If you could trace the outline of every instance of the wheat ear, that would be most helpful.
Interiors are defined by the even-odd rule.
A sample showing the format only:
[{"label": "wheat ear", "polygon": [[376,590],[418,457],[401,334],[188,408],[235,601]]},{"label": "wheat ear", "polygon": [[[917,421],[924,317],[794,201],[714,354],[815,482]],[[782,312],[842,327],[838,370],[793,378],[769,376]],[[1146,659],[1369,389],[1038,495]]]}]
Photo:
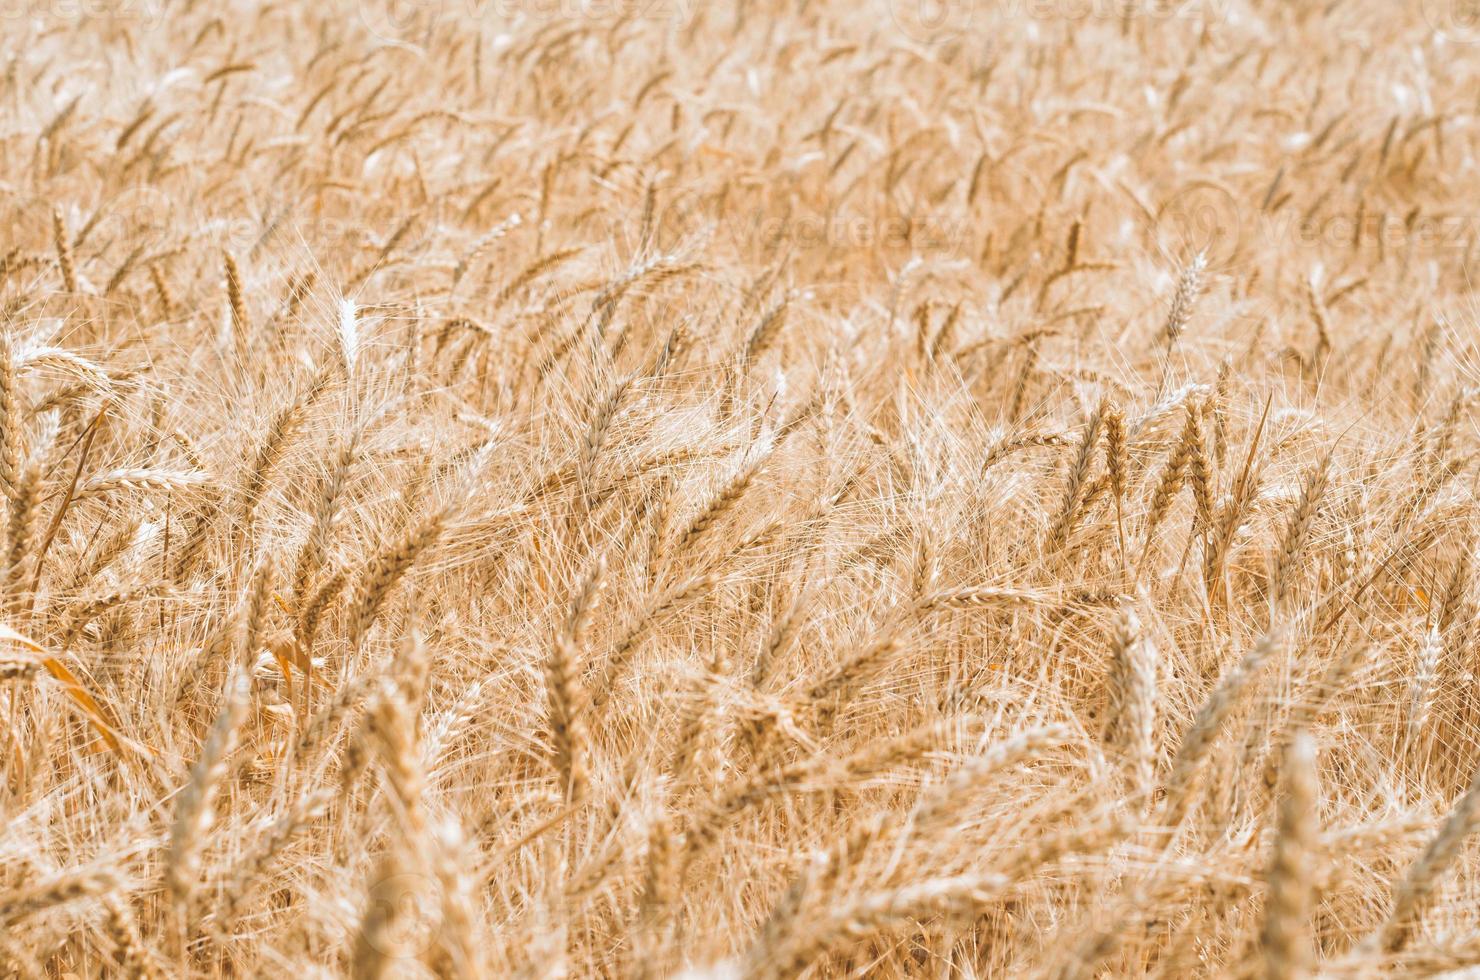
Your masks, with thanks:
[{"label": "wheat ear", "polygon": [[588,577],[573,602],[568,615],[557,633],[545,662],[547,713],[556,766],[567,802],[574,803],[584,799],[588,788],[587,756],[589,749],[587,722],[590,704],[581,682],[580,653],[591,612],[604,579],[604,562],[599,562]]},{"label": "wheat ear", "polygon": [[182,930],[188,927],[189,907],[200,876],[200,853],[206,832],[213,821],[215,800],[227,771],[227,760],[236,740],[237,730],[246,711],[250,676],[243,668],[235,667],[226,682],[219,711],[188,781],[177,802],[166,861],[165,882]]},{"label": "wheat ear", "polygon": [[1410,941],[1442,878],[1460,855],[1466,841],[1480,826],[1480,770],[1477,771],[1464,794],[1451,810],[1433,840],[1428,844],[1396,888],[1390,913],[1369,944],[1384,952],[1395,952],[1404,948]]},{"label": "wheat ear", "polygon": [[78,294],[79,288],[72,251],[68,240],[66,224],[60,208],[52,208],[53,241],[57,256],[58,265],[66,292],[70,294]]},{"label": "wheat ear", "polygon": [[1239,702],[1244,691],[1258,675],[1266,663],[1280,648],[1280,633],[1272,631],[1266,634],[1236,663],[1228,670],[1197,713],[1172,761],[1170,773],[1167,779],[1164,811],[1167,825],[1176,827],[1186,814],[1195,780],[1201,771],[1225,722]]},{"label": "wheat ear", "polygon": [[1284,755],[1285,790],[1278,807],[1278,831],[1270,863],[1263,935],[1266,975],[1271,980],[1296,980],[1309,975],[1313,957],[1310,924],[1314,870],[1311,866],[1317,843],[1316,755],[1313,740],[1307,732],[1297,732],[1290,740]]}]

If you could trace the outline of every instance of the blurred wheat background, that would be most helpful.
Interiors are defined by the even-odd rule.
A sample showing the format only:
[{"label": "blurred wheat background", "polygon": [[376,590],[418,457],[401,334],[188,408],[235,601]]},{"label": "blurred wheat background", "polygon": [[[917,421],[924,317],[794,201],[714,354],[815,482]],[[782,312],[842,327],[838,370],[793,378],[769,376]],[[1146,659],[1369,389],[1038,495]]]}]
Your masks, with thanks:
[{"label": "blurred wheat background", "polygon": [[1180,977],[1431,976],[1480,964],[1480,692],[1476,679],[1480,362],[1471,279],[1480,218],[1480,21],[1461,1],[1286,3],[1269,0],[901,0],[195,1],[9,3],[0,19],[0,972],[17,977]]}]

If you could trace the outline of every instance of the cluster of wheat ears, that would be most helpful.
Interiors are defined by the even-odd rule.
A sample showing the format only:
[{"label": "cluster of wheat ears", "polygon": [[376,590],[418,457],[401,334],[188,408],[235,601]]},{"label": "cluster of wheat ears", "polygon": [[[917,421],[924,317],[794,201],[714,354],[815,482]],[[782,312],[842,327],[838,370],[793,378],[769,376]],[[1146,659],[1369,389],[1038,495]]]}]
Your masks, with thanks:
[{"label": "cluster of wheat ears", "polygon": [[1480,690],[1476,680],[1480,366],[1470,274],[1480,196],[1479,46],[1437,2],[1125,4],[945,4],[929,18],[906,2],[200,2],[54,3],[12,4],[0,25],[0,975],[27,977],[1101,977],[1432,975],[1480,963]]}]

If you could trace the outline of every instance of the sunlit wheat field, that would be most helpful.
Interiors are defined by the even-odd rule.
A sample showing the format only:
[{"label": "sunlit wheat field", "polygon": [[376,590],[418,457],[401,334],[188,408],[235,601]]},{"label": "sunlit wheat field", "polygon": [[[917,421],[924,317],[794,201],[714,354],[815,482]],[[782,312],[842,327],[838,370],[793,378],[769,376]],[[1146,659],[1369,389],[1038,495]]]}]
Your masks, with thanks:
[{"label": "sunlit wheat field", "polygon": [[1463,0],[868,0],[230,0],[49,0],[0,8],[0,974],[7,977],[807,978],[1412,977],[1457,974],[1480,963],[1480,569],[1480,308],[1473,291],[1480,226],[1480,16]]}]

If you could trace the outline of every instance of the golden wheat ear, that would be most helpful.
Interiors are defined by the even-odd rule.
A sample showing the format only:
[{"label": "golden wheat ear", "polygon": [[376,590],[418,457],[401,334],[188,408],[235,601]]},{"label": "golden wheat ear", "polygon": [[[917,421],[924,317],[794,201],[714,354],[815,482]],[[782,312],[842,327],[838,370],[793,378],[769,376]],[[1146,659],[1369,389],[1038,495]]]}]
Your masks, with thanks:
[{"label": "golden wheat ear", "polygon": [[556,635],[545,661],[547,715],[554,752],[555,766],[561,777],[563,793],[570,804],[585,799],[589,782],[588,757],[590,752],[589,721],[590,703],[581,680],[580,653],[594,604],[605,578],[605,563],[598,561],[571,604],[569,613]]},{"label": "golden wheat ear", "polygon": [[1314,910],[1314,891],[1317,832],[1320,825],[1315,746],[1308,732],[1296,732],[1283,753],[1284,787],[1278,810],[1278,832],[1270,863],[1263,935],[1267,975],[1278,980],[1292,980],[1310,975],[1314,962],[1311,920]]}]

